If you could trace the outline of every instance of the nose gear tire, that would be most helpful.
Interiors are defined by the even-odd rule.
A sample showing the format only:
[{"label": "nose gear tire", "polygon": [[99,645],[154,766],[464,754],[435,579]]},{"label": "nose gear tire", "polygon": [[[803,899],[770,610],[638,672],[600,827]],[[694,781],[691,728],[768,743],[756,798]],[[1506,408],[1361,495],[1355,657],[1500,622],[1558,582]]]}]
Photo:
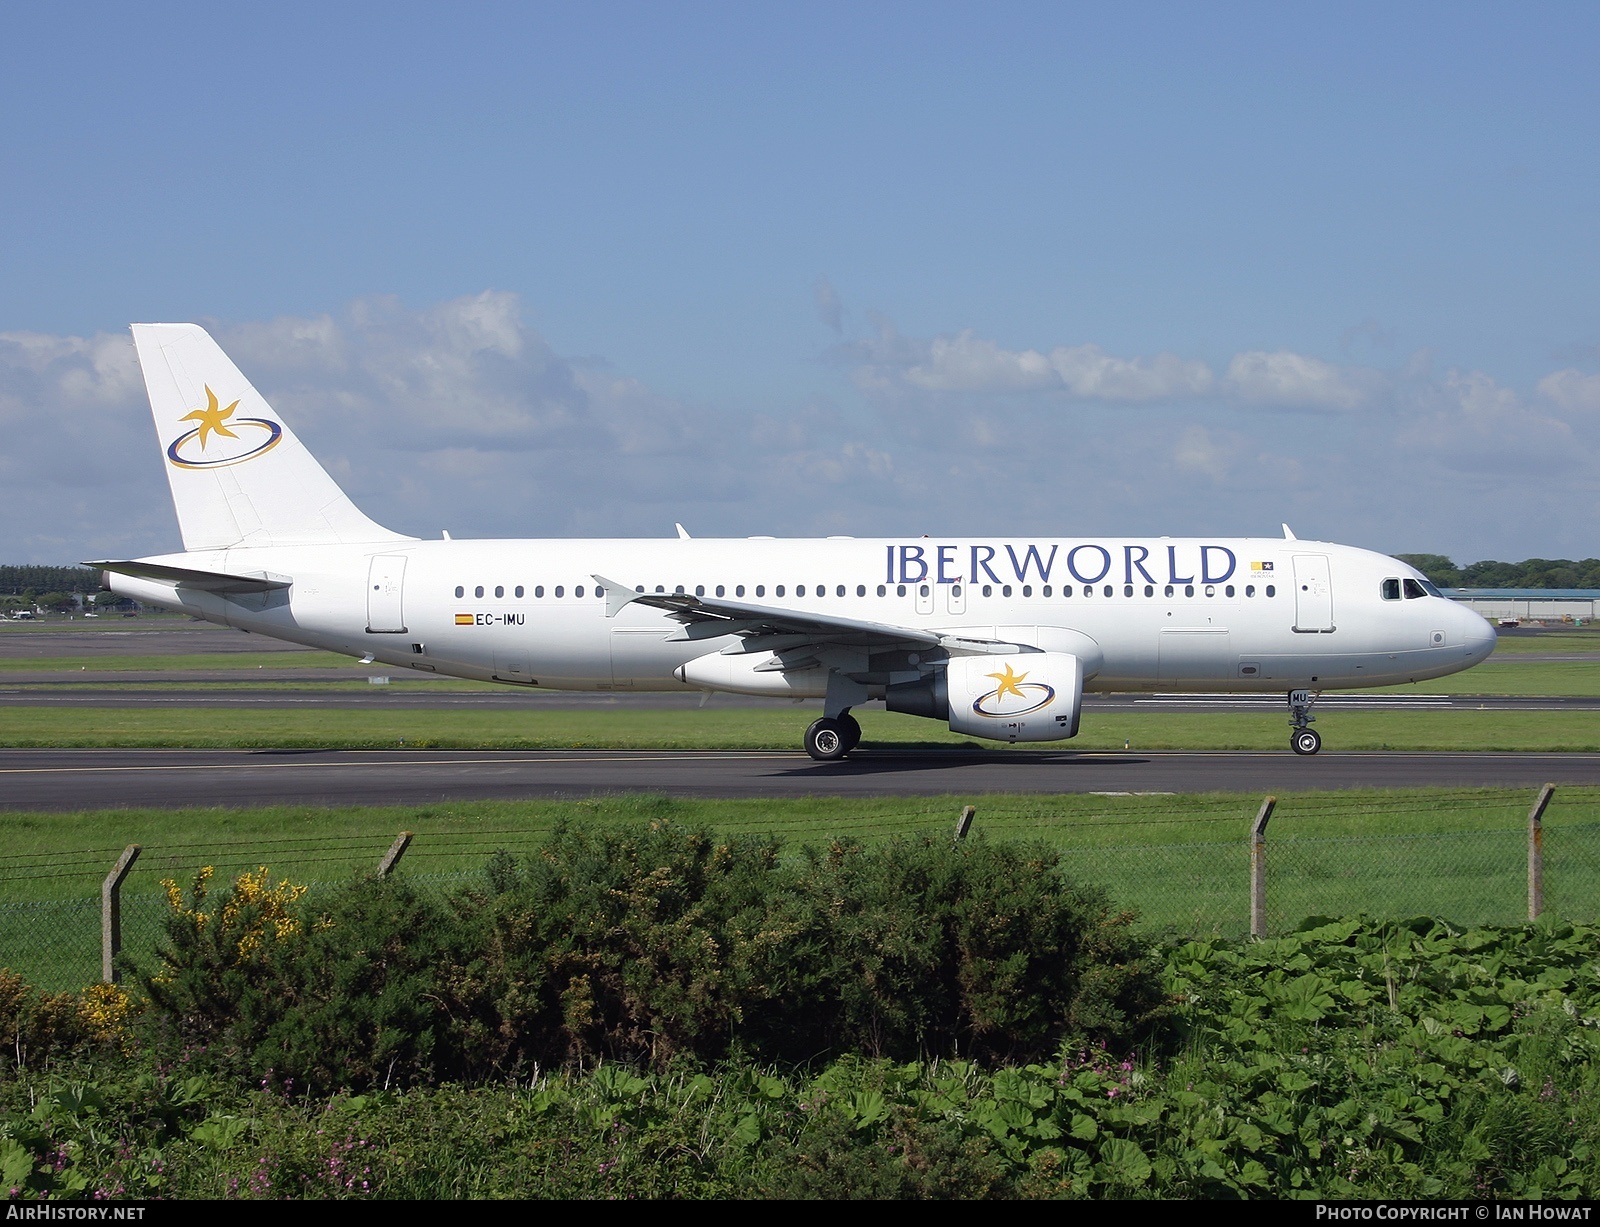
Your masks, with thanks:
[{"label": "nose gear tire", "polygon": [[1321,748],[1321,737],[1315,730],[1303,729],[1295,732],[1291,738],[1291,746],[1296,754],[1304,756],[1315,755]]}]

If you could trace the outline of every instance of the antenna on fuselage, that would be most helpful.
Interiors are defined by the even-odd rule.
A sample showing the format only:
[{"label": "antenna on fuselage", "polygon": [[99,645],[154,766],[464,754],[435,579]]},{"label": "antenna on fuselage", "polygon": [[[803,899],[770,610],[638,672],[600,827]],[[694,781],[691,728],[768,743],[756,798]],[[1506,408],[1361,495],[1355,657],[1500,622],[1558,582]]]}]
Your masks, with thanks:
[{"label": "antenna on fuselage", "polygon": [[1297,537],[1285,522],[1282,527],[1285,540],[1296,541]]},{"label": "antenna on fuselage", "polygon": [[692,539],[690,535],[681,523],[675,523],[675,527],[678,538],[682,540],[687,540]]}]

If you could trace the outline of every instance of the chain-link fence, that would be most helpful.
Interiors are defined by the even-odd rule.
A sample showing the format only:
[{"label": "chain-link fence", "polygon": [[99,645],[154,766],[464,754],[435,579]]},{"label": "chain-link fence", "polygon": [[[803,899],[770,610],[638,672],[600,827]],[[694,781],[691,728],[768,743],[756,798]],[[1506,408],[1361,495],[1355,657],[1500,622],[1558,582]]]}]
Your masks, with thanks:
[{"label": "chain-link fence", "polygon": [[[1363,913],[1380,917],[1438,916],[1460,925],[1519,923],[1529,918],[1530,793],[1465,791],[1400,801],[1373,794],[1283,800],[1264,838],[1264,933],[1283,932],[1309,916]],[[1103,888],[1115,905],[1137,911],[1141,927],[1163,934],[1244,936],[1252,930],[1251,824],[1258,807],[1235,799],[1135,798],[1107,801],[1105,810],[1062,814],[1013,799],[980,807],[969,838],[1036,838],[1055,844],[1074,879]],[[97,849],[29,864],[27,857],[0,857],[0,962],[44,990],[79,988],[100,978],[103,933],[99,883],[122,850]],[[376,870],[389,840],[365,836],[254,841],[251,845],[179,845],[146,849],[120,891],[120,940],[125,955],[147,961],[155,952],[169,908],[162,878],[187,886],[202,863],[215,866],[214,888],[261,864],[308,887],[308,900],[357,874]],[[1558,796],[1542,829],[1543,910],[1570,920],[1600,919],[1600,789],[1567,789]],[[395,871],[436,899],[486,886],[485,863],[496,849],[526,855],[545,841],[548,831],[508,828],[420,834]],[[851,823],[848,832],[864,840],[925,835],[951,839],[958,810],[870,810]],[[751,820],[718,826],[730,833],[789,835],[789,843],[817,842],[815,825]],[[15,900],[22,888],[71,885],[75,897]]]}]

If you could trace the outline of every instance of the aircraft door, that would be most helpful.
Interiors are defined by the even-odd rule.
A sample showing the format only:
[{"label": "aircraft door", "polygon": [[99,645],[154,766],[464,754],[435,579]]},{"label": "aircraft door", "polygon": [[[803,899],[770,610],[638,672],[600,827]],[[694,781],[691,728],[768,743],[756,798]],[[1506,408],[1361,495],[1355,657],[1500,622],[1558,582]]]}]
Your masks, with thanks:
[{"label": "aircraft door", "polygon": [[1294,631],[1303,633],[1328,632],[1335,630],[1329,559],[1326,555],[1295,555],[1293,561],[1295,576],[1295,616]]},{"label": "aircraft door", "polygon": [[954,582],[944,585],[946,592],[947,611],[953,615],[964,615],[966,611],[966,586],[962,580],[958,579]]},{"label": "aircraft door", "polygon": [[934,611],[934,602],[933,585],[928,582],[922,582],[915,587],[915,612],[919,615],[931,615]]},{"label": "aircraft door", "polygon": [[402,555],[380,555],[372,558],[369,570],[367,598],[368,602],[367,633],[405,633],[407,629],[403,616],[403,585],[406,557]]}]

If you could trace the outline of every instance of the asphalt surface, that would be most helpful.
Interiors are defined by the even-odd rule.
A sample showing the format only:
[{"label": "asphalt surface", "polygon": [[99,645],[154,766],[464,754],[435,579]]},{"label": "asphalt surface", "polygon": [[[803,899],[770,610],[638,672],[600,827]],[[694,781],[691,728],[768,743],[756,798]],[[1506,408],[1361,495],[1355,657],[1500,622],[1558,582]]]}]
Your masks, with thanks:
[{"label": "asphalt surface", "polygon": [[421,805],[447,800],[575,798],[640,791],[699,797],[755,797],[1103,793],[1281,792],[1430,786],[1534,788],[1547,781],[1566,786],[1600,784],[1600,754],[1336,753],[1300,758],[1283,752],[1072,753],[1055,751],[859,751],[844,763],[816,764],[800,753],[721,751],[368,751],[0,750],[0,810],[61,810],[143,807],[390,804]]}]

